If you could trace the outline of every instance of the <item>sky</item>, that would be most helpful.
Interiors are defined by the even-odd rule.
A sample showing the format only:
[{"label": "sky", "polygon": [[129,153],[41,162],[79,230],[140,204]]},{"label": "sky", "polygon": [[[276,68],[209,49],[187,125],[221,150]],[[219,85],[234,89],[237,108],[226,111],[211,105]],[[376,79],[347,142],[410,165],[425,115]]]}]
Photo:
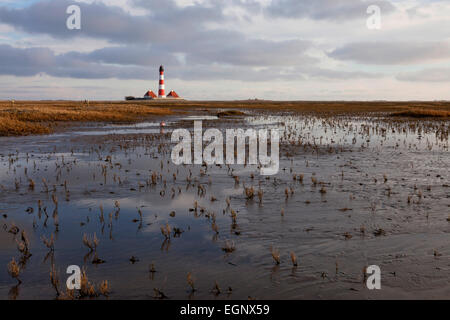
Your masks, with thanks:
[{"label": "sky", "polygon": [[[235,100],[246,99],[293,100],[450,100],[450,0],[174,0],[0,0],[0,99],[33,100],[37,99],[110,100],[121,100],[126,96],[143,96],[146,91],[158,89],[159,65],[164,64],[166,71],[166,91],[174,90],[184,98],[195,100]],[[67,29],[67,7],[77,5],[81,10],[81,29]],[[368,11],[369,5],[380,8],[379,29],[369,28],[367,21],[373,21],[373,11]]]}]

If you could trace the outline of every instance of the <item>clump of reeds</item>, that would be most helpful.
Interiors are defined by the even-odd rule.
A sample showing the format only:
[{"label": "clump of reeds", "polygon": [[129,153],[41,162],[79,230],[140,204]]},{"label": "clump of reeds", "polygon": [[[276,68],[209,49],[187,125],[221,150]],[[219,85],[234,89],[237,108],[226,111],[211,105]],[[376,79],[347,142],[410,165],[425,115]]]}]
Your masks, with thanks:
[{"label": "clump of reeds", "polygon": [[83,236],[83,244],[90,249],[90,252],[94,252],[96,250],[99,243],[99,241],[95,233],[94,234],[92,237],[89,236],[85,233]]},{"label": "clump of reeds", "polygon": [[292,263],[295,268],[296,266],[297,268],[298,264],[297,258],[294,252],[291,252],[290,254]]},{"label": "clump of reeds", "polygon": [[154,288],[154,298],[157,299],[161,300],[165,299],[169,299],[168,298],[161,289],[157,288]]},{"label": "clump of reeds", "polygon": [[31,256],[31,254],[29,250],[29,241],[25,231],[22,231],[21,236],[21,240],[16,240],[17,242],[19,252],[21,252],[25,258],[27,258]]},{"label": "clump of reeds", "polygon": [[52,200],[56,208],[57,206],[58,208],[58,199],[55,193],[53,193],[52,196]]},{"label": "clump of reeds", "polygon": [[49,191],[48,184],[45,178],[42,178],[42,180],[44,187],[44,192],[48,193]]},{"label": "clump of reeds", "polygon": [[22,282],[19,278],[21,270],[19,266],[15,260],[15,258],[13,258],[8,264],[7,269],[9,274],[12,278],[17,280],[20,285]]},{"label": "clump of reeds", "polygon": [[131,256],[129,260],[132,264],[134,264],[140,261],[139,258],[135,257],[136,256]]},{"label": "clump of reeds", "polygon": [[107,298],[110,293],[110,286],[108,281],[107,280],[103,280],[105,281],[102,281],[99,288],[100,294],[104,295]]},{"label": "clump of reeds", "polygon": [[94,287],[90,281],[89,283],[89,280],[85,270],[83,270],[81,274],[80,289],[80,295],[83,297],[95,297],[98,295],[97,294]]},{"label": "clump of reeds", "polygon": [[236,225],[237,221],[237,214],[235,210],[231,209],[231,215],[233,224]]},{"label": "clump of reeds", "polygon": [[10,233],[14,235],[17,235],[19,232],[20,231],[18,227],[13,223],[12,222],[10,229],[9,227],[8,233]]},{"label": "clump of reeds", "polygon": [[260,188],[259,187],[258,194],[259,203],[262,203],[263,197],[264,194],[262,189]]},{"label": "clump of reeds", "polygon": [[212,293],[214,293],[216,295],[220,295],[221,291],[221,290],[217,281],[215,281],[214,288],[213,286]]},{"label": "clump of reeds", "polygon": [[378,229],[377,229],[372,233],[376,236],[382,236],[386,235],[386,234],[385,230],[384,230],[380,228]]},{"label": "clump of reeds", "polygon": [[213,231],[217,234],[219,233],[219,229],[218,226],[215,221],[213,221],[211,226]]},{"label": "clump of reeds", "polygon": [[156,185],[157,183],[158,177],[156,172],[153,172],[151,176],[151,183],[152,185]]},{"label": "clump of reeds", "polygon": [[273,259],[278,266],[281,262],[279,250],[275,248],[271,247],[271,254]]},{"label": "clump of reeds", "polygon": [[171,228],[169,224],[167,222],[165,226],[161,226],[161,232],[163,236],[167,239],[170,239],[171,235]]},{"label": "clump of reeds", "polygon": [[187,275],[187,282],[190,287],[192,292],[195,292],[196,291],[194,279],[193,278],[191,273],[190,271]]},{"label": "clump of reeds", "polygon": [[50,277],[51,283],[56,292],[57,296],[60,296],[61,294],[59,288],[60,282],[59,280],[59,276],[54,264],[53,263],[50,272]]},{"label": "clump of reeds", "polygon": [[55,241],[54,237],[53,232],[50,236],[50,238],[48,239],[44,236],[42,236],[42,240],[45,246],[52,251],[54,251],[54,239]]},{"label": "clump of reeds", "polygon": [[249,200],[253,199],[255,194],[254,192],[254,188],[253,187],[247,188],[246,186],[245,190],[245,194],[247,199]]},{"label": "clump of reeds", "polygon": [[227,253],[231,253],[235,251],[236,249],[234,241],[226,240],[226,241],[223,247],[222,248],[223,251]]},{"label": "clump of reeds", "polygon": [[30,191],[34,191],[35,187],[35,181],[34,183],[33,179],[29,179],[29,189]]}]

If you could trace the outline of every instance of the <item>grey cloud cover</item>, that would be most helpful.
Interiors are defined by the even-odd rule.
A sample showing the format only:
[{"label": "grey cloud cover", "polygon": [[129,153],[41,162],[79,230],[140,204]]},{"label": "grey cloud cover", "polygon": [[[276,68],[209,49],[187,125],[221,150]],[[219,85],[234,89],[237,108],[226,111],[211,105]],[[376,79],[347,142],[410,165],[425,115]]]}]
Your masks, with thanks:
[{"label": "grey cloud cover", "polygon": [[318,20],[333,20],[340,21],[352,19],[366,19],[366,11],[369,5],[375,5],[379,6],[384,14],[386,14],[394,11],[395,9],[394,5],[389,1],[382,0],[370,1],[370,2],[359,0],[272,0],[268,7],[265,10],[266,14],[273,17],[294,18],[308,18]]},{"label": "grey cloud cover", "polygon": [[351,43],[343,46],[327,54],[334,59],[352,61],[365,64],[383,65],[400,64],[411,64],[430,61],[450,59],[450,43],[446,42],[430,42],[425,41],[421,42],[371,42]]},{"label": "grey cloud cover", "polygon": [[144,69],[136,67],[129,67],[107,66],[101,64],[90,62],[85,58],[85,54],[77,53],[71,53],[59,55],[55,55],[54,52],[47,48],[27,48],[25,49],[15,48],[8,45],[0,45],[0,74],[4,75],[27,76],[33,76],[42,73],[57,77],[67,77],[87,79],[113,78],[130,79],[144,79],[147,75]]},{"label": "grey cloud cover", "polygon": [[152,12],[143,16],[133,16],[119,8],[95,2],[91,4],[80,3],[82,11],[82,29],[78,31],[70,31],[65,28],[65,9],[73,2],[66,0],[39,2],[22,9],[0,8],[0,21],[30,33],[44,33],[59,38],[65,39],[77,36],[96,37],[106,39],[113,43],[121,44],[124,48],[106,48],[89,56],[98,58],[107,63],[149,65],[159,59],[160,63],[175,63],[175,55],[183,55],[189,64],[222,63],[240,66],[247,65],[298,65],[304,63],[313,63],[314,59],[303,54],[312,42],[299,40],[277,41],[249,38],[238,32],[221,29],[208,30],[203,24],[213,21],[218,22],[224,19],[220,1],[208,1],[204,6],[197,4],[185,7],[178,7],[172,0],[133,1],[139,5],[151,8]]},{"label": "grey cloud cover", "polygon": [[[127,64],[117,65],[104,64],[104,62],[112,63],[117,62],[115,58],[128,59],[117,53],[127,48],[107,48],[88,53],[73,52],[57,55],[52,51],[46,48],[35,48],[25,49],[15,48],[8,45],[0,45],[0,75],[32,76],[43,73],[56,77],[64,77],[82,79],[105,79],[109,78],[126,79],[148,79],[152,73],[156,73],[157,59],[150,63],[143,62],[142,66]],[[253,81],[257,82],[271,80],[305,80],[309,78],[332,79],[367,78],[379,77],[379,75],[361,72],[333,71],[311,66],[286,67],[272,66],[261,68],[255,68],[251,66],[244,66],[236,67],[231,65],[211,64],[200,64],[171,68],[168,74],[172,79],[191,80],[230,80]],[[115,55],[111,55],[108,50],[117,51]]]},{"label": "grey cloud cover", "polygon": [[50,35],[54,37],[67,39],[72,37],[81,36],[106,39],[112,42],[121,43],[149,43],[153,42],[164,43],[187,40],[195,33],[203,30],[203,23],[213,21],[218,22],[224,18],[222,11],[218,4],[213,7],[194,5],[182,8],[175,5],[174,0],[150,0],[147,7],[152,8],[153,12],[143,16],[133,16],[120,7],[109,6],[101,2],[85,3],[75,3],[81,7],[82,15],[82,29],[75,32],[66,28],[66,9],[75,2],[68,0],[61,0],[53,1],[45,0],[33,4],[25,8],[13,9],[5,7],[0,7],[0,21],[32,34],[40,33]]}]

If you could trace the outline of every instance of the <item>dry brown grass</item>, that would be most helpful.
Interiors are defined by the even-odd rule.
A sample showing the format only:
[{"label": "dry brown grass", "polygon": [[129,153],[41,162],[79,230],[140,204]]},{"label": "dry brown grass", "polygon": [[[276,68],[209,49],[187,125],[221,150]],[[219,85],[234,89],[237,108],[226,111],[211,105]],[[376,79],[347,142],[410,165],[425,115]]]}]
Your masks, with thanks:
[{"label": "dry brown grass", "polygon": [[90,102],[89,105],[83,102],[71,101],[18,101],[13,104],[9,101],[0,101],[0,136],[11,136],[37,134],[48,134],[64,124],[70,124],[74,122],[101,122],[134,123],[153,116],[173,114],[175,112],[196,111],[207,112],[217,115],[219,111],[225,114],[232,113],[236,115],[241,114],[241,110],[284,111],[325,116],[346,115],[364,115],[368,116],[387,115],[402,117],[416,118],[431,117],[445,119],[449,117],[450,109],[450,102],[388,102],[384,101],[372,102],[346,102],[342,101],[328,102],[294,101],[286,101],[282,102],[258,100],[249,100],[247,101],[147,101],[115,102]]},{"label": "dry brown grass", "polygon": [[450,111],[446,110],[425,109],[423,108],[411,108],[411,109],[394,113],[393,112],[392,116],[401,117],[424,118],[446,118],[450,117]]},{"label": "dry brown grass", "polygon": [[36,134],[48,134],[52,132],[51,126],[42,125],[38,123],[28,123],[24,121],[17,120],[9,115],[0,115],[0,136],[18,136]]},{"label": "dry brown grass", "polygon": [[0,136],[11,136],[37,134],[47,134],[53,132],[56,126],[62,123],[83,122],[102,122],[125,123],[133,123],[152,116],[159,115],[166,115],[173,114],[169,107],[158,106],[151,106],[147,104],[142,104],[102,102],[92,102],[88,105],[81,102],[68,102],[64,101],[58,102],[41,102],[24,101],[12,103],[8,101],[0,101]]},{"label": "dry brown grass", "polygon": [[172,110],[181,109],[186,109],[193,110],[193,109],[210,111],[216,114],[218,113],[213,109],[233,109],[231,110],[255,109],[275,111],[292,111],[302,113],[327,115],[348,114],[353,114],[357,115],[366,114],[375,114],[382,113],[387,114],[412,109],[438,110],[450,111],[450,101],[432,101],[428,102],[414,101],[403,102],[391,101],[374,101],[370,102],[350,101],[279,101],[257,100],[249,100],[247,101],[182,101],[175,103],[159,102],[155,101],[152,105],[157,106],[170,106]]},{"label": "dry brown grass", "polygon": [[9,263],[7,267],[8,272],[12,278],[16,279],[19,283],[20,285],[21,281],[19,278],[21,270],[18,264],[15,260],[15,258],[13,258]]}]

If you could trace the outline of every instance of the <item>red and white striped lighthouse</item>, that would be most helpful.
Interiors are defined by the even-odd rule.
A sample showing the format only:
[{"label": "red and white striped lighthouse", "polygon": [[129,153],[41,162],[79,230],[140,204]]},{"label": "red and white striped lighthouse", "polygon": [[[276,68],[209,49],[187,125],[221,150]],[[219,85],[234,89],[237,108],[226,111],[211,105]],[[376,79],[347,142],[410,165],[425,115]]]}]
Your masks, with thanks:
[{"label": "red and white striped lighthouse", "polygon": [[166,98],[165,92],[164,75],[164,66],[160,66],[160,74],[159,87],[158,98]]}]

